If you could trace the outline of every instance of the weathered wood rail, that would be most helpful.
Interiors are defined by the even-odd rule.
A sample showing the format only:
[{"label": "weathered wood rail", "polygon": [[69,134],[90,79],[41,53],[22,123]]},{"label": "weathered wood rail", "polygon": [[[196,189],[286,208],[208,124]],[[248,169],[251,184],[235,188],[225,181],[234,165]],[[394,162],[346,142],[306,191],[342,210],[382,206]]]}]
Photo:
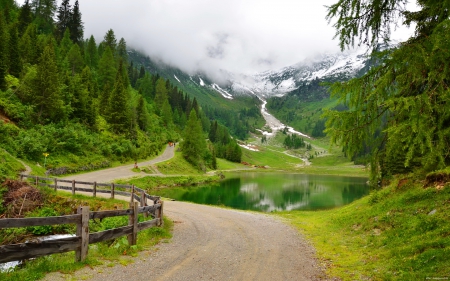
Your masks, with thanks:
[{"label": "weathered wood rail", "polygon": [[[116,194],[130,196],[130,209],[90,212],[88,206],[80,206],[77,211],[77,214],[65,216],[30,218],[0,219],[0,229],[5,228],[14,228],[36,226],[68,224],[76,224],[76,235],[72,237],[37,242],[33,242],[0,246],[0,263],[18,260],[29,259],[52,254],[72,251],[76,252],[75,261],[84,261],[88,253],[88,245],[116,238],[127,235],[128,239],[130,245],[135,245],[137,241],[137,233],[145,229],[163,225],[163,203],[158,196],[147,195],[145,191],[132,185],[127,185],[96,183],[66,180],[53,178],[48,178],[26,175],[21,175],[21,181],[24,178],[33,179],[34,184],[38,186],[47,186],[55,189],[72,190],[73,195],[77,191],[92,192],[95,197],[97,192],[106,193],[111,193],[111,199]],[[94,219],[100,219],[117,216],[129,216],[129,225],[100,232],[89,233],[89,220]],[[151,215],[153,219],[138,223],[138,214]],[[77,184],[94,186],[92,188],[82,187],[76,187]],[[114,190],[117,188],[130,189],[130,192]],[[147,206],[147,199],[153,200],[153,205]],[[58,183],[71,183],[71,186],[58,185]],[[97,187],[110,187],[110,189],[97,189]]]}]

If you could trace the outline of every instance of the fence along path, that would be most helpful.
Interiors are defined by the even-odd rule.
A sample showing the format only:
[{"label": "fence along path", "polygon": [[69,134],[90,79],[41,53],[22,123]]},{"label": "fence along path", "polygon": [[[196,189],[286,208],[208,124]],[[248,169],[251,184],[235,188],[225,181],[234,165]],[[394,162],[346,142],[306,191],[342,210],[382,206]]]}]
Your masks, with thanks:
[{"label": "fence along path", "polygon": [[[0,246],[0,263],[39,257],[56,253],[60,253],[72,251],[76,252],[75,261],[84,261],[88,253],[88,245],[116,238],[127,235],[130,245],[135,245],[137,241],[137,233],[145,229],[163,225],[163,208],[164,202],[160,200],[159,196],[146,195],[145,191],[133,185],[110,184],[48,178],[27,175],[21,174],[21,181],[24,178],[32,179],[36,186],[46,186],[56,189],[67,190],[71,190],[73,195],[77,191],[88,192],[92,192],[94,197],[99,193],[111,193],[111,199],[116,194],[130,197],[130,209],[92,212],[90,212],[88,206],[82,206],[78,208],[77,214],[71,215],[51,217],[28,218],[0,219],[0,228],[13,228],[35,226],[55,225],[66,224],[76,224],[76,236],[65,238],[35,242],[17,244],[13,244]],[[100,219],[117,216],[129,216],[129,224],[126,226],[112,229],[100,232],[92,233],[89,232],[89,220],[94,219]],[[151,215],[153,219],[138,223],[138,214]],[[57,183],[71,183],[71,186],[64,185],[60,185]],[[151,200],[153,204],[149,206],[147,204],[147,199]],[[92,186],[92,188],[86,187],[76,187],[77,184],[85,186]],[[109,187],[109,189],[99,188],[97,187]],[[125,189],[131,190],[129,192],[123,191]],[[116,190],[117,187],[122,190]]]}]

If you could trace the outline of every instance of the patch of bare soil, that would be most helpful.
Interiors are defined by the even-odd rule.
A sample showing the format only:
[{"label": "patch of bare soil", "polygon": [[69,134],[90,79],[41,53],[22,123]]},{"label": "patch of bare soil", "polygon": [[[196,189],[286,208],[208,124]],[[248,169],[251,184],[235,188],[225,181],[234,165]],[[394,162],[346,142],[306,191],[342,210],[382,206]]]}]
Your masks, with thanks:
[{"label": "patch of bare soil", "polygon": [[0,218],[19,218],[23,217],[24,213],[31,211],[43,204],[43,197],[39,190],[25,182],[18,181],[12,180],[6,180],[2,185],[6,187],[7,189],[6,193],[3,196],[3,206],[6,210],[6,212],[0,215]]}]

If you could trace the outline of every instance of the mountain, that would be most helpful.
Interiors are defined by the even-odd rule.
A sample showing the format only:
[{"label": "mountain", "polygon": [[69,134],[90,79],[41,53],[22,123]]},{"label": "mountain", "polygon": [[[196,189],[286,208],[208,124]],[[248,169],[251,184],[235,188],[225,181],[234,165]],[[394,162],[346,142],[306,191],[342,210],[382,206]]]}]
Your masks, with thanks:
[{"label": "mountain", "polygon": [[230,75],[229,79],[230,85],[228,86],[233,94],[255,94],[262,97],[282,96],[296,89],[305,84],[309,84],[312,80],[331,81],[342,81],[347,80],[358,75],[361,71],[365,71],[369,63],[368,57],[363,49],[356,50],[332,54],[324,54],[291,66],[286,67],[276,71],[267,71],[250,76],[240,75]]}]

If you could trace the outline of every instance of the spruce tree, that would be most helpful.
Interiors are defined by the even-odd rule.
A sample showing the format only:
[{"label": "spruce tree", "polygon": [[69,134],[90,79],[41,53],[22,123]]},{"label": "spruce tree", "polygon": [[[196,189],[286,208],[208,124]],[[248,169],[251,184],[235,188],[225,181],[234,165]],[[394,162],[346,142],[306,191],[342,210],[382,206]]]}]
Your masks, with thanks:
[{"label": "spruce tree", "polygon": [[204,169],[204,164],[203,157],[206,150],[206,143],[200,122],[197,117],[195,110],[192,110],[188,119],[183,136],[183,140],[180,145],[183,157],[190,163],[200,169]]},{"label": "spruce tree", "polygon": [[63,38],[65,32],[69,27],[69,25],[72,15],[71,5],[69,4],[69,0],[63,0],[57,12],[56,31],[57,38],[60,40]]},{"label": "spruce tree", "polygon": [[121,38],[117,47],[117,52],[119,60],[120,58],[125,63],[129,62],[128,61],[127,45],[125,39],[123,38]]},{"label": "spruce tree", "polygon": [[22,70],[22,64],[20,56],[18,37],[17,25],[13,25],[10,29],[9,38],[9,73],[15,77],[19,77]]},{"label": "spruce tree", "polygon": [[70,31],[71,39],[72,40],[74,44],[79,44],[80,46],[83,41],[84,37],[84,25],[82,21],[82,15],[79,7],[79,3],[78,0],[76,0],[72,11],[71,14],[68,27]]},{"label": "spruce tree", "polygon": [[98,68],[99,82],[100,88],[103,89],[107,84],[112,85],[116,84],[115,83],[115,78],[117,71],[116,67],[115,66],[115,62],[111,49],[107,46],[99,62]]},{"label": "spruce tree", "polygon": [[95,40],[95,38],[91,35],[88,41],[85,53],[86,60],[86,64],[92,69],[97,69],[99,60],[99,57],[97,47]]},{"label": "spruce tree", "polygon": [[18,19],[18,27],[19,37],[21,37],[25,32],[28,26],[33,20],[33,16],[31,11],[31,7],[29,3],[29,0],[26,0],[22,7],[20,9]]},{"label": "spruce tree", "polygon": [[39,33],[49,34],[53,32],[53,19],[57,8],[56,4],[56,0],[33,0],[31,4],[32,10],[35,16],[35,22],[37,26]]},{"label": "spruce tree", "polygon": [[56,59],[53,48],[50,44],[44,48],[37,67],[37,75],[34,88],[35,96],[34,104],[36,107],[37,121],[40,123],[45,123],[49,121],[57,121],[64,120],[65,118],[63,110],[63,102],[60,93],[60,86],[58,78],[59,75],[56,63]]},{"label": "spruce tree", "polygon": [[166,87],[166,83],[164,79],[163,78],[159,78],[157,81],[156,85],[155,94],[155,101],[157,114],[160,115],[161,111],[162,108],[164,104],[168,99],[168,92]]},{"label": "spruce tree", "polygon": [[117,44],[117,41],[113,30],[111,29],[109,29],[105,35],[104,38],[103,45],[104,48],[109,47],[113,55],[114,57],[116,53]]},{"label": "spruce tree", "polygon": [[120,63],[119,68],[117,72],[115,84],[109,100],[108,117],[108,122],[110,125],[113,132],[122,134],[128,131],[129,127],[127,100],[128,100],[127,92],[124,86],[123,81],[123,76],[122,63]]},{"label": "spruce tree", "polygon": [[79,45],[75,44],[73,44],[70,50],[67,55],[67,58],[72,75],[74,75],[81,72],[84,66],[84,61],[82,55],[81,56]]},{"label": "spruce tree", "polygon": [[8,65],[7,63],[8,59],[8,47],[7,42],[8,44],[7,26],[4,20],[3,12],[2,14],[0,11],[0,90],[5,91],[7,87],[5,76],[7,75]]},{"label": "spruce tree", "polygon": [[332,141],[344,146],[346,154],[352,157],[366,146],[372,147],[371,158],[371,182],[375,183],[380,175],[380,165],[387,165],[383,157],[390,149],[399,148],[403,150],[403,166],[410,167],[415,163],[421,163],[415,168],[420,168],[427,172],[450,165],[450,111],[450,101],[448,93],[448,79],[450,71],[450,55],[449,51],[450,33],[450,1],[419,0],[417,12],[398,9],[406,2],[402,0],[381,1],[341,0],[328,8],[328,20],[337,19],[334,25],[342,49],[358,44],[367,44],[376,51],[380,40],[389,40],[391,24],[399,22],[409,25],[415,22],[416,32],[410,39],[394,48],[372,54],[381,63],[371,68],[364,76],[342,83],[334,84],[331,89],[333,97],[338,97],[349,110],[343,111],[330,110],[325,114],[328,119],[326,132],[332,137]]}]

